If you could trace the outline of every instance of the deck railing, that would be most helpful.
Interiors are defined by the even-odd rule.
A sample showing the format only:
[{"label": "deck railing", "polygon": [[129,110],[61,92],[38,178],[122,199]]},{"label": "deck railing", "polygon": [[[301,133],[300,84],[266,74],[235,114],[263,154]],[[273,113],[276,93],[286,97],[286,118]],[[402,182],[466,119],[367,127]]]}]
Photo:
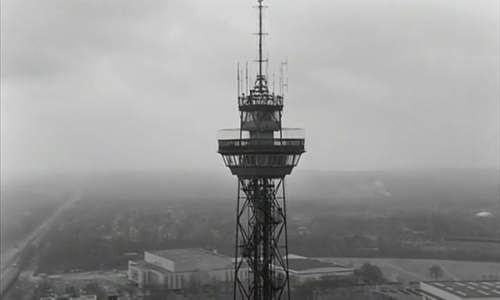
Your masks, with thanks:
[{"label": "deck railing", "polygon": [[249,147],[270,146],[295,146],[300,147],[305,145],[305,139],[232,139],[230,140],[219,140],[219,147]]},{"label": "deck railing", "polygon": [[[305,130],[301,128],[282,128],[282,131],[274,131],[272,140],[283,139],[305,139]],[[236,128],[234,129],[223,129],[218,131],[217,136],[218,140],[229,140],[250,139],[250,131],[240,131],[240,129]]]},{"label": "deck railing", "polygon": [[255,95],[246,95],[238,97],[238,102],[239,106],[260,105],[262,105],[283,106],[283,97],[279,95],[271,94],[263,95],[257,94],[253,94]]}]

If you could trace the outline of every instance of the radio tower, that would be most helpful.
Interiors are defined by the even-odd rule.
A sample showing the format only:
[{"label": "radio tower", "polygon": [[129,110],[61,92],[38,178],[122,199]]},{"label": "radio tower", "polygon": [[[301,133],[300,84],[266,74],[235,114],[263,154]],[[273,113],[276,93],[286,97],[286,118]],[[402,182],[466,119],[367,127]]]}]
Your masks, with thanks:
[{"label": "radio tower", "polygon": [[[262,57],[263,47],[262,0],[258,0],[259,29],[258,36],[258,72],[253,88],[245,95],[247,88],[242,93],[242,77],[238,66],[238,103],[240,115],[240,128],[219,130],[218,151],[222,156],[225,164],[238,179],[237,211],[234,292],[234,299],[268,300],[280,299],[286,289],[285,298],[290,298],[288,263],[285,188],[285,176],[291,174],[293,168],[298,164],[301,154],[305,152],[304,129],[282,129],[283,96],[284,82],[282,75],[283,63],[280,68],[280,90],[278,94],[269,91],[266,77],[263,73],[263,63],[268,61]],[[246,78],[248,86],[248,70]]]}]

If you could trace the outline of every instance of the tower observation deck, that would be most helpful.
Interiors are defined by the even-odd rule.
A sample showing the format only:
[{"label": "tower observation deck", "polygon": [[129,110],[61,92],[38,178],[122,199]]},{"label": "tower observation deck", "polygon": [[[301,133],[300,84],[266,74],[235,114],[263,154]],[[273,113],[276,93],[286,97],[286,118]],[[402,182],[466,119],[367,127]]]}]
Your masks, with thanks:
[{"label": "tower observation deck", "polygon": [[[218,152],[222,157],[225,164],[238,179],[236,242],[235,258],[238,258],[235,265],[234,292],[234,299],[270,300],[279,299],[284,296],[289,299],[289,286],[285,186],[285,176],[290,174],[299,161],[301,156],[305,151],[305,131],[302,129],[282,127],[282,116],[284,104],[283,93],[277,94],[269,91],[267,78],[263,73],[262,40],[264,34],[262,28],[262,0],[258,0],[259,26],[258,38],[259,42],[258,72],[254,85],[246,95],[240,92],[240,73],[238,69],[238,104],[240,115],[240,127],[235,129],[223,129],[218,132]],[[241,269],[248,266],[252,273],[243,280]]]}]

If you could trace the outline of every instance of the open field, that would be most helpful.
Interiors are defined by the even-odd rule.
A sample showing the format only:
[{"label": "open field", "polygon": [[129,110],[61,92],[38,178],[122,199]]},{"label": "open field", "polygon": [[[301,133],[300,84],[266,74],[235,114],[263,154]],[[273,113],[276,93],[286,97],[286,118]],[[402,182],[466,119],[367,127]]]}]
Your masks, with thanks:
[{"label": "open field", "polygon": [[444,260],[410,259],[392,259],[370,258],[319,258],[320,260],[331,261],[357,268],[367,261],[380,267],[385,277],[391,281],[399,281],[406,282],[413,281],[432,280],[428,275],[428,271],[429,267],[435,264],[440,266],[446,274],[439,280],[478,280],[495,278],[496,279],[500,278],[500,263],[478,262],[468,262]]}]

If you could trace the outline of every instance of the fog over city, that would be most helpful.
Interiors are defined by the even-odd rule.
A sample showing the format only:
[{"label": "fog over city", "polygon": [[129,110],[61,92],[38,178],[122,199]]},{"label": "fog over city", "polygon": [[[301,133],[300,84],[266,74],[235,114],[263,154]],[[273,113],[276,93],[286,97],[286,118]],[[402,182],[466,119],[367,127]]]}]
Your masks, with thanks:
[{"label": "fog over city", "polygon": [[[30,0],[4,0],[2,4],[2,36],[1,147],[2,173],[7,179],[12,173],[112,170],[203,170],[227,173],[217,153],[216,133],[219,128],[238,127],[236,92],[236,64],[250,62],[251,74],[255,73],[256,44],[253,35],[257,24],[252,1],[159,0],[143,1],[117,0],[100,1]],[[306,154],[301,161],[302,170],[372,170],[450,168],[497,168],[499,164],[499,2],[495,0],[346,1],[311,0],[299,1],[267,0],[265,53],[269,53],[269,77],[278,72],[279,63],[288,58],[289,91],[285,96],[284,126],[301,127],[307,130]]]},{"label": "fog over city", "polygon": [[496,0],[23,0],[1,0],[0,298],[7,300],[409,300],[499,299],[500,285],[500,1]]}]

